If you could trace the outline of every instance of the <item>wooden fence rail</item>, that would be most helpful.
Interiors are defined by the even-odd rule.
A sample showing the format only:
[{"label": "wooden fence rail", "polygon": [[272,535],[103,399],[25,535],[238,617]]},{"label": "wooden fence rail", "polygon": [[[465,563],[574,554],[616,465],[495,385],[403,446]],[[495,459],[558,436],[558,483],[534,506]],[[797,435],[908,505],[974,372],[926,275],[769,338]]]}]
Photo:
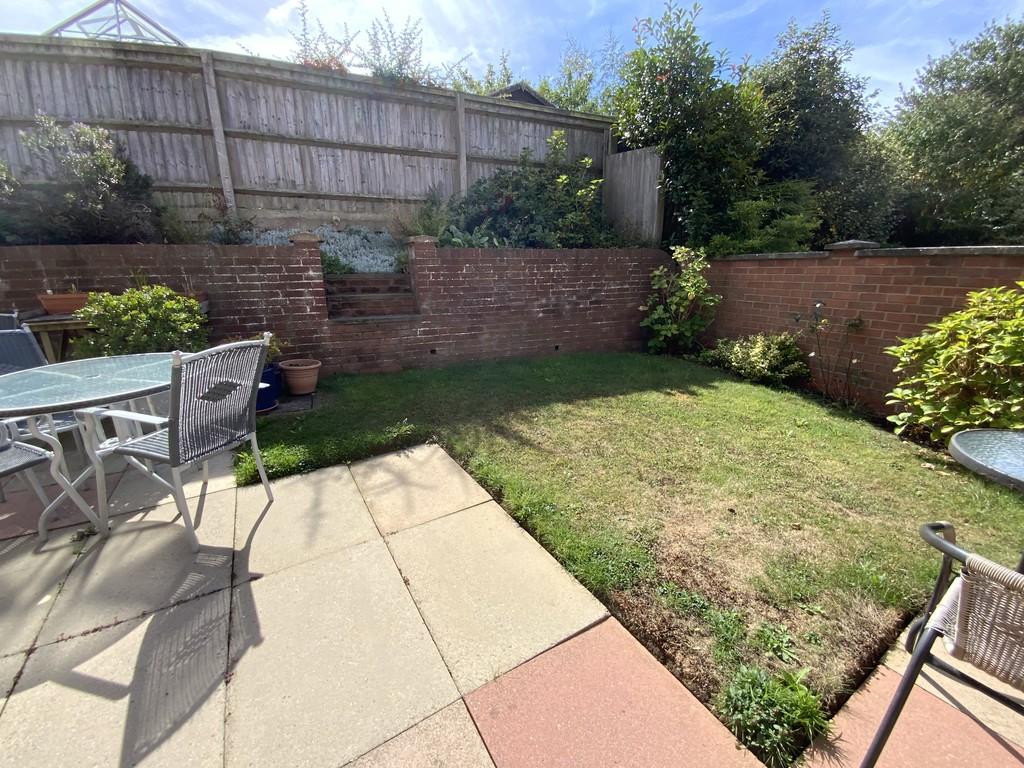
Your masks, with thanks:
[{"label": "wooden fence rail", "polygon": [[16,35],[0,36],[0,156],[20,180],[45,181],[45,170],[26,153],[17,135],[41,112],[62,121],[80,121],[109,128],[125,144],[132,159],[153,179],[158,196],[193,219],[211,211],[215,194],[268,226],[308,226],[332,221],[385,226],[436,189],[446,198],[518,159],[525,148],[539,161],[546,155],[546,140],[554,130],[565,130],[570,156],[591,155],[598,171],[603,169],[610,127],[608,118],[417,86],[399,86],[365,77],[321,72],[282,62],[194,49]]}]

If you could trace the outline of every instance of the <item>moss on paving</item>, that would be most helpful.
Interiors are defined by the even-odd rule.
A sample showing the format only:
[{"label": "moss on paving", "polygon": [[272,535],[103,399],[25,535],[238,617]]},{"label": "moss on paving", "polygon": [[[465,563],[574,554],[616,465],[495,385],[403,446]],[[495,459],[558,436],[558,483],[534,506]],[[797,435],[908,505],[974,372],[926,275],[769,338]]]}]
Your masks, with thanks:
[{"label": "moss on paving", "polygon": [[[258,434],[270,475],[278,477],[357,459],[432,439],[442,444],[583,583],[600,597],[703,700],[710,704],[742,663],[784,671],[811,668],[806,681],[834,707],[926,598],[938,561],[916,536],[921,522],[945,518],[956,524],[961,543],[999,561],[1014,563],[1024,524],[1024,504],[1017,495],[960,469],[942,454],[900,440],[874,424],[800,394],[752,385],[688,361],[635,354],[582,354],[527,361],[492,362],[393,374],[332,377],[321,384],[325,405],[313,413],[261,421]],[[256,480],[251,456],[242,455],[235,470],[240,483]]]}]

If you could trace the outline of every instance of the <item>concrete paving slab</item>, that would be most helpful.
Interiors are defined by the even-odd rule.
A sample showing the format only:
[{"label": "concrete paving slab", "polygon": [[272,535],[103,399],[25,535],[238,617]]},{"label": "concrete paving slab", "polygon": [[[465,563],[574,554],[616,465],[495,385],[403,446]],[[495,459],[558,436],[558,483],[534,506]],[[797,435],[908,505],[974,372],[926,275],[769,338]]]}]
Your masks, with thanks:
[{"label": "concrete paving slab", "polygon": [[231,651],[234,664],[228,689],[226,766],[275,765],[341,765],[364,754],[458,699],[457,691],[382,540],[363,543],[233,588]]},{"label": "concrete paving slab", "polygon": [[348,768],[495,768],[462,700],[452,704],[350,764]]},{"label": "concrete paving slab", "polygon": [[185,603],[152,616],[37,649],[29,659],[0,719],[0,766],[30,767],[91,766],[223,766],[224,696],[230,593],[226,591]]},{"label": "concrete paving slab", "polygon": [[570,765],[696,767],[759,766],[759,762],[737,743],[729,731],[615,620],[611,618],[515,669],[466,697],[468,708],[498,768]]},{"label": "concrete paving slab", "polygon": [[[928,766],[932,768],[961,768],[966,765],[994,768],[1019,768],[1024,762],[1024,749],[916,685],[877,764],[879,768],[903,768],[907,766]],[[802,768],[841,768],[858,766],[900,681],[901,675],[881,665],[833,719],[834,735],[831,739],[819,739],[801,762]]]},{"label": "concrete paving slab", "polygon": [[77,547],[68,541],[67,536],[55,537],[42,544],[32,535],[0,542],[0,622],[0,656],[25,650],[32,646],[77,556]]},{"label": "concrete paving slab", "polygon": [[26,659],[26,654],[21,652],[7,656],[0,657],[0,713],[2,713],[7,697],[13,687],[14,682]]},{"label": "concrete paving slab", "polygon": [[438,445],[421,445],[413,448],[396,452],[353,464],[351,470],[357,484],[380,530],[387,535],[489,500],[490,496],[452,459]]},{"label": "concrete paving slab", "polygon": [[248,578],[251,573],[265,574],[380,537],[347,466],[339,466],[272,482],[276,500],[268,509],[268,500],[261,484],[238,489],[235,537],[236,558],[235,571],[237,580]]},{"label": "concrete paving slab", "polygon": [[67,579],[40,636],[40,643],[51,642],[99,627],[137,617],[184,600],[230,587],[233,549],[235,490],[228,490],[206,496],[202,506],[198,531],[201,547],[198,553],[192,553],[184,527],[178,519],[176,507],[171,504],[124,518],[114,519],[109,537],[91,537]]},{"label": "concrete paving slab", "polygon": [[400,532],[388,538],[388,544],[418,606],[461,692],[466,694],[608,615],[604,607],[493,501]]},{"label": "concrete paving slab", "polygon": [[[173,502],[173,496],[170,491],[138,470],[130,467],[123,475],[116,489],[109,495],[110,515],[116,515]],[[233,468],[233,454],[229,452],[215,456],[210,459],[209,474],[210,478],[205,490],[207,495],[235,487]],[[202,469],[197,467],[184,475],[184,490],[186,498],[191,500],[203,494]],[[166,466],[157,464],[155,467],[159,475],[169,481],[171,476],[170,471]]]},{"label": "concrete paving slab", "polygon": [[[29,490],[13,484],[5,488],[6,501],[0,504],[0,540],[35,533],[38,529],[38,521],[43,508],[37,496]],[[74,503],[66,499],[49,518],[47,527],[50,532],[63,528],[87,524],[87,519]],[[96,493],[91,478],[80,490],[80,494],[87,503],[94,507],[96,503]],[[117,473],[107,475],[108,489],[116,489],[121,475]],[[59,492],[54,484],[43,489],[47,496],[52,500]],[[40,479],[43,473],[39,473]]]},{"label": "concrete paving slab", "polygon": [[[982,723],[1002,736],[1018,745],[1024,746],[1024,717],[1016,713],[987,696],[926,666],[917,679],[917,685]],[[967,664],[949,656],[940,640],[933,647],[933,653],[939,658],[1004,694],[1013,698],[1024,705],[1024,694]],[[886,667],[902,674],[909,661],[909,655],[904,649],[906,631],[897,644],[888,653],[883,661]]]}]

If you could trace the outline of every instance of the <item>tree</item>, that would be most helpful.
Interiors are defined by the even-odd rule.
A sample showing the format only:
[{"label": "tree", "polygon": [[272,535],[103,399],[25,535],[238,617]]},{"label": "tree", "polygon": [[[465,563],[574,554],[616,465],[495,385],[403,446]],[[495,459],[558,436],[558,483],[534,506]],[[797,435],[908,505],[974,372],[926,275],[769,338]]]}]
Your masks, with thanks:
[{"label": "tree", "polygon": [[626,55],[620,72],[621,82],[612,89],[610,99],[618,135],[630,148],[659,147],[665,162],[664,192],[678,229],[672,237],[695,247],[705,245],[713,235],[723,230],[728,210],[735,202],[749,196],[756,182],[755,164],[760,143],[759,112],[761,108],[759,93],[735,68],[729,69],[724,55],[715,55],[696,30],[697,8],[683,11],[670,2],[661,17],[638,20],[636,48]]},{"label": "tree", "polygon": [[598,76],[594,58],[589,52],[579,46],[573,39],[569,39],[562,54],[558,72],[554,77],[543,76],[536,90],[558,108],[582,112],[597,112],[599,108],[593,92],[596,80]]},{"label": "tree", "polygon": [[977,38],[956,47],[946,55],[930,62],[918,75],[914,86],[900,97],[895,117],[885,132],[885,140],[902,173],[906,187],[903,203],[908,218],[900,232],[906,244],[955,244],[971,242],[1024,242],[1024,19],[989,25]]},{"label": "tree", "polygon": [[770,180],[780,182],[795,180],[812,182],[816,186],[822,221],[817,240],[826,241],[855,237],[884,239],[892,228],[892,195],[889,172],[878,144],[866,135],[872,116],[871,96],[867,93],[867,79],[850,74],[847,67],[853,52],[852,46],[841,38],[838,29],[826,12],[817,23],[802,29],[791,21],[770,57],[751,70],[751,80],[761,89],[764,100],[766,141],[758,164]]},{"label": "tree", "polygon": [[356,61],[370,71],[371,76],[400,82],[438,87],[449,87],[464,71],[465,57],[455,63],[436,66],[425,63],[423,59],[423,40],[422,19],[407,17],[401,28],[396,27],[386,9],[382,9],[382,18],[375,19],[366,33],[367,45],[355,47]]},{"label": "tree", "polygon": [[482,77],[477,79],[466,67],[459,68],[454,77],[452,83],[453,89],[481,95],[489,95],[513,84],[513,74],[509,65],[509,51],[502,49],[497,66],[492,63],[488,63]]}]

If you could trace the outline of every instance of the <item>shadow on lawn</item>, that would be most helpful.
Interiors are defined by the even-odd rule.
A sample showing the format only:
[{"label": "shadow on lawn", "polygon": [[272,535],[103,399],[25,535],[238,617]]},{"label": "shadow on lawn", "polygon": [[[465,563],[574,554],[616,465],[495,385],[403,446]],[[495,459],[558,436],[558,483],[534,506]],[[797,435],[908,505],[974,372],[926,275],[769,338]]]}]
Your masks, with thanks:
[{"label": "shadow on lawn", "polygon": [[[509,415],[584,401],[655,391],[686,399],[732,378],[721,371],[675,358],[632,353],[581,353],[554,357],[466,363],[438,369],[418,369],[395,373],[333,376],[322,383],[326,403],[316,411],[293,417],[262,421],[259,426],[260,444],[272,478],[355,460],[411,446],[434,437],[446,442],[452,435],[483,427],[521,445],[536,446],[534,439],[520,427],[509,425]],[[253,483],[257,477],[251,456],[242,454],[236,475],[241,484]]]}]

